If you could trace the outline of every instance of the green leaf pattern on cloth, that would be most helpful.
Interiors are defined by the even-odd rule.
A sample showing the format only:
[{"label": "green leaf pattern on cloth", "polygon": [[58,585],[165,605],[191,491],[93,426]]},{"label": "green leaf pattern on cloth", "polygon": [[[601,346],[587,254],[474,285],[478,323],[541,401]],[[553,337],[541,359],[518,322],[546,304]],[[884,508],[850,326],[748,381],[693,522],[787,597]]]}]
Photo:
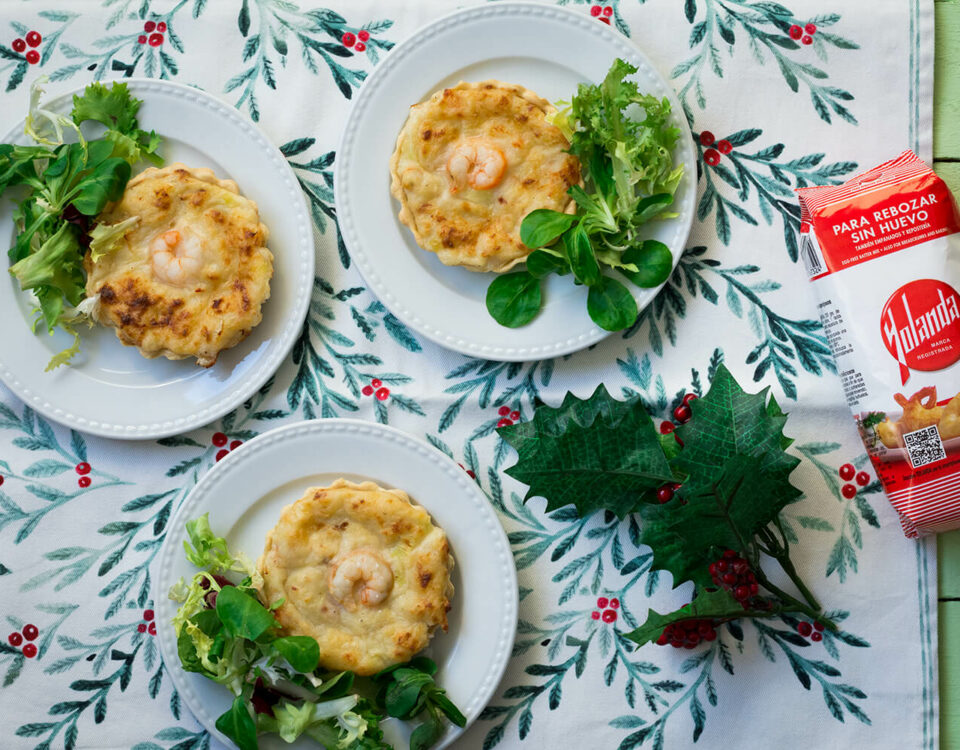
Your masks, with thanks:
[{"label": "green leaf pattern on cloth", "polygon": [[[457,462],[483,488],[504,524],[520,575],[520,616],[511,665],[490,703],[458,747],[557,747],[577,732],[599,747],[646,748],[749,746],[756,737],[749,721],[731,722],[731,709],[779,712],[784,722],[804,721],[813,744],[840,741],[856,746],[878,741],[873,721],[891,709],[882,696],[894,687],[877,673],[879,647],[897,649],[906,680],[894,704],[904,722],[883,729],[890,740],[933,747],[935,728],[921,730],[920,717],[935,715],[923,690],[936,690],[932,677],[921,675],[921,644],[930,637],[929,572],[907,547],[875,479],[845,498],[837,467],[870,468],[842,400],[832,359],[797,261],[795,186],[840,181],[862,165],[842,144],[865,139],[859,123],[877,123],[872,139],[905,140],[907,130],[864,92],[861,70],[906,71],[906,60],[872,60],[860,46],[871,34],[904,41],[911,22],[907,9],[841,6],[809,16],[800,3],[750,0],[560,0],[592,23],[605,23],[636,40],[677,88],[697,144],[697,219],[687,248],[663,290],[629,329],[575,355],[537,362],[499,363],[444,352],[406,327],[363,285],[340,235],[332,189],[337,139],[349,101],[384,54],[425,22],[459,7],[451,0],[409,3],[273,0],[90,0],[82,12],[66,1],[5,6],[0,23],[0,111],[13,126],[25,90],[38,75],[49,75],[51,94],[96,81],[147,75],[199,86],[225,98],[263,127],[282,150],[306,195],[317,234],[318,270],[308,317],[290,356],[271,380],[240,408],[201,430],[144,444],[124,444],[88,437],[51,423],[0,389],[0,581],[7,632],[0,632],[0,708],[9,719],[2,734],[4,748],[70,749],[108,744],[143,750],[204,750],[217,744],[193,719],[160,661],[151,591],[153,564],[172,514],[204,473],[242,443],[275,426],[305,419],[345,416],[392,424],[424,438]],[[799,563],[842,629],[816,643],[800,636],[792,618],[720,626],[717,639],[690,652],[633,643],[625,637],[649,610],[672,612],[682,601],[642,540],[640,516],[617,517],[617,502],[586,483],[569,491],[583,508],[606,508],[580,519],[574,508],[522,502],[520,484],[502,471],[514,449],[495,430],[532,440],[540,426],[529,420],[537,403],[560,404],[565,393],[635,399],[658,419],[668,419],[686,392],[706,393],[724,362],[745,385],[769,386],[790,417],[791,453],[804,461],[793,479],[804,496],[780,515],[784,536],[807,552]],[[870,609],[871,579],[882,576],[905,592],[886,614],[896,631],[881,629]],[[771,126],[768,107],[783,106],[801,125]],[[751,80],[755,98],[724,105],[741,80]],[[39,631],[34,641],[9,637],[30,625]],[[629,446],[596,446],[595,466],[603,466],[603,452]],[[603,407],[583,420],[583,441]],[[850,152],[885,158],[880,146]]]}]

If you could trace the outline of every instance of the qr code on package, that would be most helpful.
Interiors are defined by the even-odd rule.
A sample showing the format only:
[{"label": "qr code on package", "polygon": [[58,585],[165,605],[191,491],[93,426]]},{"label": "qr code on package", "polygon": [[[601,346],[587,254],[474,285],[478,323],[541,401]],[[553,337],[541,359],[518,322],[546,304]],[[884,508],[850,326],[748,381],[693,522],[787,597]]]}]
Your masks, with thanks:
[{"label": "qr code on package", "polygon": [[914,469],[936,462],[946,457],[945,451],[936,424],[925,428],[908,433],[903,434],[904,442]]}]

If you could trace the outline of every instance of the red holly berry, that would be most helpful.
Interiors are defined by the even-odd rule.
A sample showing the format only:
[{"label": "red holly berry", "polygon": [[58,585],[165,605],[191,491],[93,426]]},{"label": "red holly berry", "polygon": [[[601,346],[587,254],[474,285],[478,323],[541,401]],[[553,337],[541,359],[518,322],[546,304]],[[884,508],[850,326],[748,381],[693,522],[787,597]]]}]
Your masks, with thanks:
[{"label": "red holly berry", "polygon": [[819,642],[822,640],[823,636],[821,632],[816,632],[816,631],[812,633],[810,637],[811,641],[815,642]]},{"label": "red holly berry", "polygon": [[855,468],[852,464],[848,463],[841,466],[838,471],[840,477],[845,481],[849,481],[854,478],[856,472]]},{"label": "red holly berry", "polygon": [[28,641],[32,641],[36,639],[39,634],[39,630],[34,624],[28,624],[23,627],[21,631],[24,637]]},{"label": "red holly berry", "polygon": [[380,388],[382,385],[382,381],[379,379],[375,378],[371,380],[371,386],[376,389],[376,388]]},{"label": "red holly berry", "polygon": [[675,421],[681,423],[685,423],[691,418],[692,414],[690,407],[682,403],[673,410],[673,416]]},{"label": "red holly berry", "polygon": [[503,418],[498,421],[497,426],[498,428],[513,425],[513,422],[507,418]]},{"label": "red holly berry", "polygon": [[20,38],[18,38],[13,41],[11,45],[13,50],[21,54],[26,48],[26,44],[24,40]]},{"label": "red holly berry", "polygon": [[148,41],[146,35],[139,35],[138,38],[138,43],[140,44],[144,44]]},{"label": "red holly berry", "polygon": [[814,629],[819,632],[821,632],[825,629],[825,625],[822,622],[818,621],[813,624]]},{"label": "red holly berry", "polygon": [[148,626],[147,630],[150,635],[156,635],[157,631],[156,622],[150,622]]},{"label": "red holly berry", "polygon": [[684,395],[682,402],[685,405],[689,406],[690,403],[698,398],[698,395],[695,393],[688,393]]},{"label": "red holly berry", "polygon": [[375,395],[378,400],[383,401],[389,397],[390,393],[389,388],[382,387],[377,390]]},{"label": "red holly berry", "polygon": [[41,35],[36,31],[32,30],[27,33],[25,38],[27,45],[31,47],[35,47],[39,46],[42,40]]},{"label": "red holly berry", "polygon": [[162,21],[158,23],[156,28],[158,32],[165,32],[167,29],[167,25],[166,23]]},{"label": "red holly berry", "polygon": [[360,30],[357,36],[360,41],[364,42],[368,41],[370,37],[370,33],[366,30]]},{"label": "red holly berry", "polygon": [[12,646],[17,647],[23,642],[23,636],[18,632],[13,632],[8,635],[8,641]]},{"label": "red holly berry", "polygon": [[592,16],[596,17],[601,15],[602,8],[598,5],[591,6],[590,12]]},{"label": "red holly berry", "polygon": [[221,450],[217,452],[215,459],[218,462],[224,458],[228,455],[229,451],[225,449],[221,449]]},{"label": "red holly berry", "polygon": [[515,422],[519,420],[521,415],[519,411],[512,411],[509,416],[509,418]]},{"label": "red holly berry", "polygon": [[723,552],[723,558],[729,561],[737,560],[737,554],[734,550],[728,549]]},{"label": "red holly berry", "polygon": [[665,645],[669,642],[668,637],[665,630],[659,637],[656,641],[657,645]]},{"label": "red holly berry", "polygon": [[659,428],[660,433],[665,435],[675,432],[676,426],[673,422],[664,420],[660,425]]},{"label": "red holly berry", "polygon": [[738,601],[742,601],[750,598],[750,587],[743,585],[739,585],[734,590],[734,596]]},{"label": "red holly berry", "polygon": [[147,628],[146,624],[144,623],[140,623],[137,628],[138,632],[142,633],[146,632]]},{"label": "red holly berry", "polygon": [[813,41],[812,37],[808,35],[804,35],[801,40],[801,43],[805,45],[810,45]]},{"label": "red holly berry", "polygon": [[614,609],[618,609],[620,605],[620,601],[616,598],[612,598],[609,603],[609,606]]},{"label": "red holly berry", "polygon": [[366,396],[368,396],[372,395],[374,390],[372,386],[367,385],[362,388],[362,394]]},{"label": "red holly berry", "polygon": [[243,444],[243,441],[239,440],[235,440],[230,443],[229,448],[231,451],[234,450],[239,447]]},{"label": "red holly berry", "polygon": [[363,53],[366,49],[366,45],[362,42],[358,41],[354,47],[355,51]]},{"label": "red holly berry", "polygon": [[498,410],[498,414],[505,417],[506,416],[510,413],[510,409],[509,407],[504,405],[505,406],[501,406]]},{"label": "red holly berry", "polygon": [[348,48],[353,46],[356,41],[356,38],[354,34],[350,32],[343,33],[343,35],[341,40],[343,45]]},{"label": "red holly berry", "polygon": [[597,611],[593,611],[591,614],[591,618],[594,620],[598,620],[600,617],[600,613]]},{"label": "red holly berry", "polygon": [[146,609],[143,614],[143,619],[146,621],[152,621],[155,615],[154,610],[150,609]]},{"label": "red holly berry", "polygon": [[597,607],[601,608],[607,608],[609,601],[607,597],[599,597],[596,603]]},{"label": "red holly berry", "polygon": [[855,486],[851,484],[845,484],[841,489],[841,494],[847,499],[851,499],[856,496],[857,490]]},{"label": "red holly berry", "polygon": [[160,46],[163,42],[164,36],[158,33],[154,33],[149,36],[148,41],[150,45],[155,47]]},{"label": "red holly berry", "polygon": [[22,653],[27,658],[32,658],[36,656],[38,652],[38,649],[36,645],[32,643],[29,643],[24,645]]},{"label": "red holly berry", "polygon": [[857,484],[861,486],[867,486],[870,482],[870,475],[866,472],[859,472],[855,478]]},{"label": "red holly berry", "polygon": [[704,161],[708,164],[714,166],[719,163],[721,158],[720,153],[716,150],[711,148],[704,151]]},{"label": "red holly berry", "polygon": [[156,28],[157,24],[153,20],[149,21],[146,21],[144,25],[144,31],[148,32],[153,32]]},{"label": "red holly berry", "polygon": [[1,474],[0,477],[0,485],[1,487],[4,482],[4,478]]},{"label": "red holly berry", "polygon": [[613,9],[611,6],[607,6],[603,8],[602,12],[604,16],[611,16],[613,13]]},{"label": "red holly berry", "polygon": [[605,623],[610,623],[614,622],[617,618],[617,612],[608,609],[603,612],[602,618]]},{"label": "red holly berry", "polygon": [[604,23],[608,25],[611,23],[609,18],[607,17],[603,17],[599,18],[599,20]]},{"label": "red holly berry", "polygon": [[39,53],[35,50],[31,50],[26,53],[25,57],[26,61],[30,64],[36,64],[40,59]]},{"label": "red holly berry", "polygon": [[803,34],[803,29],[798,25],[795,24],[790,27],[789,32],[790,37],[795,40],[800,38]]},{"label": "red holly berry", "polygon": [[662,504],[669,502],[674,496],[674,491],[671,485],[663,485],[657,489],[656,496],[659,503]]},{"label": "red holly berry", "polygon": [[78,479],[78,486],[82,488],[88,488],[91,484],[91,478],[87,476],[83,476]]},{"label": "red holly berry", "polygon": [[700,132],[699,138],[701,145],[707,147],[712,146],[715,142],[715,138],[714,134],[710,131],[705,131]]},{"label": "red holly berry", "polygon": [[804,637],[810,636],[813,630],[812,625],[808,622],[801,622],[797,624],[796,629],[799,634]]},{"label": "red holly berry", "polygon": [[812,23],[809,23],[805,25],[804,29],[808,34],[813,35],[817,29],[816,25]]},{"label": "red holly berry", "polygon": [[729,154],[733,149],[733,147],[729,140],[723,139],[717,143],[717,149],[723,154]]}]

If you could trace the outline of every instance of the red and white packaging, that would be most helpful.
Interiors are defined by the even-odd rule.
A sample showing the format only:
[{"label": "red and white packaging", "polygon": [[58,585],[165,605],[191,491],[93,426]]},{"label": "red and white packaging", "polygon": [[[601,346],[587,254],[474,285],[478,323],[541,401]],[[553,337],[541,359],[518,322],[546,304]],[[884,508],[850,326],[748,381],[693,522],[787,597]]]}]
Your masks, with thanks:
[{"label": "red and white packaging", "polygon": [[797,189],[801,207],[800,252],[820,301],[818,307],[825,334],[834,355],[849,406],[855,416],[870,458],[892,505],[898,511],[906,536],[913,537],[960,527],[960,297],[960,212],[945,183],[910,150],[840,185]]}]

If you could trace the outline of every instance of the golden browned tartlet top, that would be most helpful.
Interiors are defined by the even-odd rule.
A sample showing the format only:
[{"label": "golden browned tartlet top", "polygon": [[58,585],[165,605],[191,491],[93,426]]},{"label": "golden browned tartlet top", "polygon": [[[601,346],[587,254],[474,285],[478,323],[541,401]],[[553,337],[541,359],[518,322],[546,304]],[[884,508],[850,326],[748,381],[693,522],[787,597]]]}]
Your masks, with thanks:
[{"label": "golden browned tartlet top", "polygon": [[445,265],[460,265],[475,271],[505,271],[524,260],[531,251],[520,240],[519,225],[528,212],[541,207],[561,211],[573,209],[567,189],[581,180],[578,160],[566,152],[570,145],[560,130],[546,119],[554,110],[549,102],[521,86],[491,80],[474,83],[463,82],[435,93],[425,102],[412,106],[407,120],[400,133],[390,165],[392,194],[401,202],[400,220],[411,229],[420,248],[436,253]]},{"label": "golden browned tartlet top", "polygon": [[235,182],[217,179],[210,169],[173,164],[162,169],[150,168],[129,180],[122,198],[99,216],[100,224],[112,224],[139,217],[125,233],[121,247],[94,262],[89,251],[85,259],[87,297],[98,295],[91,317],[116,329],[117,336],[124,344],[136,346],[145,357],[164,356],[171,359],[196,357],[198,365],[211,366],[221,351],[240,343],[261,320],[261,304],[269,297],[274,258],[265,245],[268,232],[260,220],[256,203],[240,195]]},{"label": "golden browned tartlet top", "polygon": [[357,484],[340,479],[327,487],[310,487],[300,499],[285,508],[267,539],[257,566],[263,578],[262,598],[266,604],[285,599],[274,614],[287,634],[311,636],[319,642],[322,667],[368,675],[409,659],[426,646],[436,629],[447,630],[447,615],[453,590],[449,576],[453,563],[445,533],[433,524],[428,513],[401,491],[384,489],[371,482]]}]

